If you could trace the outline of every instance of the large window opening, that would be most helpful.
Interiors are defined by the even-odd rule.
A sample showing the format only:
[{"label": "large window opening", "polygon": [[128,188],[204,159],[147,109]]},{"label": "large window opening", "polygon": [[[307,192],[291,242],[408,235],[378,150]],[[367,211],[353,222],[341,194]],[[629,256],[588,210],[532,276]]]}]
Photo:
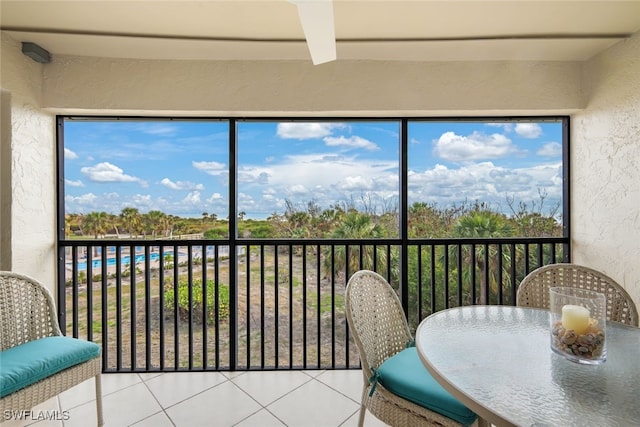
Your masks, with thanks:
[{"label": "large window opening", "polygon": [[294,119],[59,117],[58,235],[60,323],[68,334],[102,343],[104,371],[129,371],[359,368],[357,350],[349,334],[344,312],[344,290],[351,273],[363,269],[378,271],[396,289],[412,328],[432,312],[455,306],[475,304],[514,304],[518,285],[528,272],[542,265],[569,260],[568,188],[568,117],[499,118],[316,118]]},{"label": "large window opening", "polygon": [[[565,191],[563,153],[565,118],[505,120],[408,120],[406,135],[402,135],[400,120],[235,121],[235,146],[230,149],[228,120],[97,119],[64,117],[63,201],[65,237],[155,238],[196,235],[213,239],[229,237],[229,212],[235,212],[238,237],[275,238],[317,238],[345,234],[335,230],[350,212],[370,218],[382,228],[371,231],[368,237],[400,237],[400,207],[408,211],[408,236],[418,238],[504,236],[532,237],[562,236]],[[458,223],[461,217],[469,217],[468,230]],[[402,182],[406,183],[406,207],[401,206],[403,195]],[[230,176],[234,181],[235,194],[230,194]],[[406,152],[406,169],[402,169],[402,152]],[[237,169],[235,175],[229,175],[232,161]]]}]

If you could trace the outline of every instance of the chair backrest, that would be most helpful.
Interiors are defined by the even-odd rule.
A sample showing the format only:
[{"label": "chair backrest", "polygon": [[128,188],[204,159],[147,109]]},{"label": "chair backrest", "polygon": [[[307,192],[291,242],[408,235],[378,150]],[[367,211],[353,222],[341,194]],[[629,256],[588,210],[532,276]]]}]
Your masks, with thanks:
[{"label": "chair backrest", "polygon": [[367,378],[372,375],[372,368],[378,368],[385,360],[406,348],[412,339],[405,315],[398,297],[395,291],[383,277],[372,271],[362,270],[353,274],[347,285],[345,298],[347,319],[351,333],[359,351],[363,373]]},{"label": "chair backrest", "polygon": [[47,289],[34,279],[20,274],[6,271],[0,271],[0,350],[4,350],[36,339],[61,334],[56,315],[55,306],[51,295]]},{"label": "chair backrest", "polygon": [[521,282],[517,292],[517,305],[538,308],[550,308],[549,293],[549,288],[557,286],[571,287],[591,290],[605,294],[606,300],[607,320],[614,321],[637,327],[639,322],[637,308],[631,297],[621,285],[603,273],[588,267],[569,263],[559,263],[541,267],[528,274]]}]

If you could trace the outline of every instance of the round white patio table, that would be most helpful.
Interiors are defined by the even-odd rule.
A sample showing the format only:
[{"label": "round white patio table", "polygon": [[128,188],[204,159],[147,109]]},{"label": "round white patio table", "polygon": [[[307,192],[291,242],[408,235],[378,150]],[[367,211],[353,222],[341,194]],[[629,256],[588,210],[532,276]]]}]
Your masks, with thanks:
[{"label": "round white patio table", "polygon": [[422,320],[416,332],[416,347],[425,366],[442,386],[481,417],[497,426],[640,426],[640,329],[607,321],[606,334],[608,353],[606,362],[600,365],[584,365],[569,361],[551,350],[549,332],[549,312],[545,310],[506,306],[470,306],[442,310]]}]

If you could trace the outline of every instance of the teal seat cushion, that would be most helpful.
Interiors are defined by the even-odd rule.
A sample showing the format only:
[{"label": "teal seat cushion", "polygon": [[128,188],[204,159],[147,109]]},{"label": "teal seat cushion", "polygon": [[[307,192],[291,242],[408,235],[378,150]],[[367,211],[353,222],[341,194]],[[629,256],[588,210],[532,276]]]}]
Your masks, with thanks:
[{"label": "teal seat cushion", "polygon": [[100,346],[92,342],[61,336],[56,336],[38,339],[0,352],[0,397],[3,397],[68,368],[87,361],[100,355]]},{"label": "teal seat cushion", "polygon": [[387,359],[377,370],[378,382],[391,392],[427,409],[441,414],[465,425],[470,425],[477,419],[477,415],[466,407],[441,386],[430,374],[422,363],[415,347],[410,347]]}]

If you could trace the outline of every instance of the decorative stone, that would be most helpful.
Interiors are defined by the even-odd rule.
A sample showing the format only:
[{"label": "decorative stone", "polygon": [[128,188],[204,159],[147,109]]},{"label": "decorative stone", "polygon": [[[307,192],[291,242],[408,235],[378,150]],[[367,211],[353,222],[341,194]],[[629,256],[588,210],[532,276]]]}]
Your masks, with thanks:
[{"label": "decorative stone", "polygon": [[553,325],[552,330],[553,345],[557,349],[570,355],[574,355],[586,359],[591,359],[600,357],[604,346],[604,331],[600,329],[597,322],[591,322],[586,332],[582,334],[577,334],[573,329],[565,329],[560,320]]}]

